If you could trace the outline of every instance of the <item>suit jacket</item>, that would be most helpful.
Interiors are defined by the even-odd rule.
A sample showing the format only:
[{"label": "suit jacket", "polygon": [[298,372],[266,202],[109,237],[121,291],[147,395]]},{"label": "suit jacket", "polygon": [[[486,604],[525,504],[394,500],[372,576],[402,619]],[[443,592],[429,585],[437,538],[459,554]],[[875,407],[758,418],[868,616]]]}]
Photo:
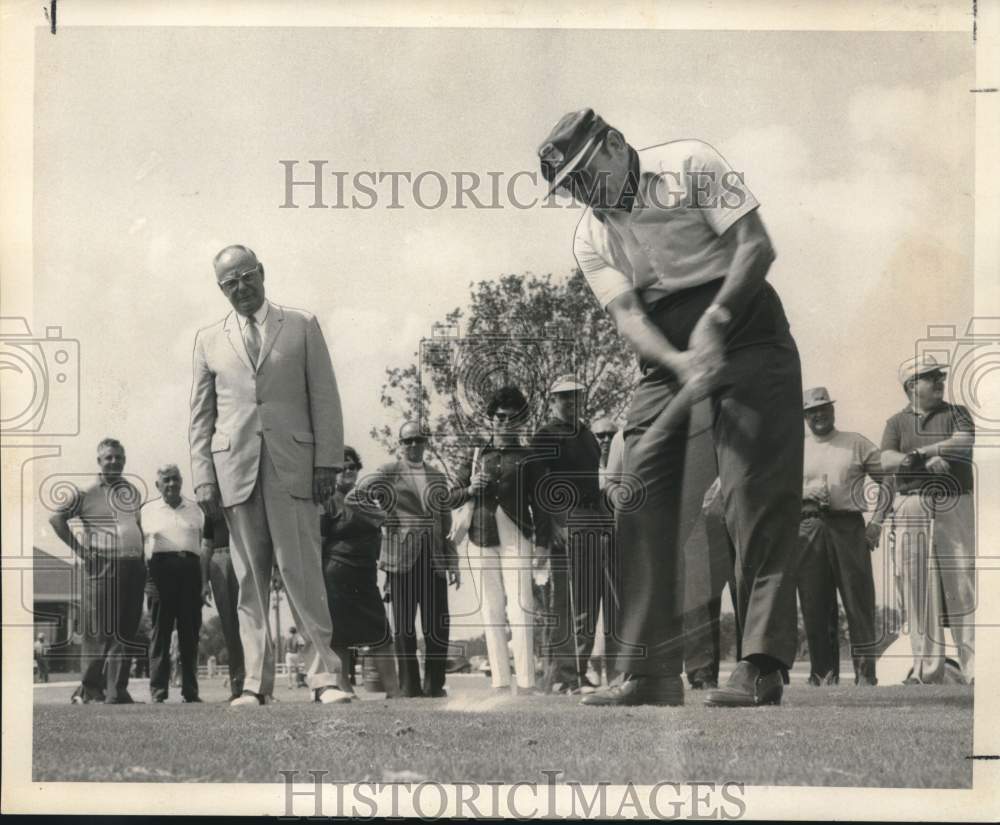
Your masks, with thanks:
[{"label": "suit jacket", "polygon": [[232,311],[222,320],[199,331],[194,344],[190,431],[193,484],[218,483],[224,507],[247,501],[258,477],[262,441],[266,446],[282,486],[295,498],[312,498],[313,467],[343,464],[343,426],[340,400],[329,352],[316,318],[308,312],[271,304],[267,334],[262,343],[256,371],[248,358],[236,314]]},{"label": "suit jacket", "polygon": [[403,461],[395,461],[381,466],[358,485],[358,498],[372,496],[387,514],[383,532],[380,566],[388,572],[406,572],[413,567],[422,549],[430,550],[432,570],[440,575],[459,568],[456,546],[448,539],[452,518],[448,498],[448,485],[446,477],[437,469],[425,463],[427,482],[423,498],[419,493],[413,474]]}]

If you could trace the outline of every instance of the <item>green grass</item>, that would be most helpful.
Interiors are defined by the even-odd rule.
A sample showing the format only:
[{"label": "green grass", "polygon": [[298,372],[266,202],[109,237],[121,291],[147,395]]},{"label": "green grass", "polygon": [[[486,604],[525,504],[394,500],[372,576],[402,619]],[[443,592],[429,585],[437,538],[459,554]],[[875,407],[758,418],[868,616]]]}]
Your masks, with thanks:
[{"label": "green grass", "polygon": [[[972,782],[972,689],[964,686],[900,686],[859,689],[852,687],[813,688],[797,683],[786,689],[783,707],[742,710],[704,708],[701,693],[688,692],[684,708],[581,708],[574,699],[548,696],[515,698],[493,694],[481,676],[451,677],[449,699],[384,700],[372,697],[339,707],[308,704],[307,691],[277,688],[278,703],[258,709],[232,709],[223,704],[226,694],[218,683],[202,685],[203,705],[181,705],[177,696],[165,705],[69,706],[70,687],[35,688],[33,774],[35,781],[279,782],[281,769],[298,771],[327,770],[326,781],[543,781],[542,770],[562,770],[564,780],[583,782],[731,781],[757,785],[798,785],[968,788]],[[146,698],[139,686],[132,689],[136,699]]]}]

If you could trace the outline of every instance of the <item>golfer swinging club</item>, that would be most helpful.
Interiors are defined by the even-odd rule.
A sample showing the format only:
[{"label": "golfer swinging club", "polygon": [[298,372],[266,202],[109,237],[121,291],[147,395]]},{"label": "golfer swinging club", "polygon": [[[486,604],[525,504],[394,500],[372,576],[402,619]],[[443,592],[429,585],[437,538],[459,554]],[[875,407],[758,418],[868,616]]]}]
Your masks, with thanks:
[{"label": "golfer swinging club", "polygon": [[622,600],[616,669],[624,675],[608,688],[584,697],[585,705],[683,704],[683,608],[674,586],[681,573],[679,522],[690,402],[711,398],[714,441],[727,527],[737,550],[736,580],[743,655],[727,684],[708,693],[707,705],[745,707],[781,703],[783,678],[793,662],[797,640],[795,580],[792,572],[800,511],[803,456],[800,360],[779,297],[765,279],[775,255],[757,210],[759,204],[738,175],[714,148],[698,140],[674,141],[638,151],[590,108],[563,116],[539,149],[542,172],[552,188],[572,195],[586,207],[575,234],[574,255],[593,292],[639,357],[642,376],[625,423],[625,470],[644,487],[646,501],[640,509],[618,515],[618,537],[628,554],[622,570]]}]

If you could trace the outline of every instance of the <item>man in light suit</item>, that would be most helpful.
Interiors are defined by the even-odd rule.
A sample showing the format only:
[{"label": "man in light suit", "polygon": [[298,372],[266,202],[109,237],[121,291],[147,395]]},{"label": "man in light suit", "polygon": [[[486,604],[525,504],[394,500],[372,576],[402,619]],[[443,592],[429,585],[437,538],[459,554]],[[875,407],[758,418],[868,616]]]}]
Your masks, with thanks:
[{"label": "man in light suit", "polygon": [[[401,690],[406,697],[426,696],[438,699],[447,695],[444,689],[449,634],[448,585],[460,586],[457,551],[448,537],[451,530],[451,512],[448,502],[448,483],[443,473],[423,461],[427,437],[417,422],[406,422],[399,431],[402,459],[382,466],[359,484],[359,495],[372,495],[388,514],[383,535],[380,565],[387,575],[386,588],[391,602],[394,640]],[[425,644],[425,672],[422,686],[416,652],[415,618],[418,605]]]},{"label": "man in light suit", "polygon": [[308,683],[316,700],[327,704],[351,700],[336,687],[337,659],[329,645],[332,632],[322,569],[318,503],[332,492],[344,451],[340,398],[329,354],[316,318],[307,312],[271,304],[265,298],[264,269],[251,249],[239,245],[226,247],[215,257],[214,267],[219,287],[235,309],[220,322],[200,330],[195,340],[190,436],[193,477],[198,500],[211,518],[222,506],[231,536],[233,566],[238,580],[240,634],[245,656],[244,692],[231,705],[261,706],[274,689],[274,652],[267,623],[272,566],[277,563],[294,621],[307,643],[304,653]]}]

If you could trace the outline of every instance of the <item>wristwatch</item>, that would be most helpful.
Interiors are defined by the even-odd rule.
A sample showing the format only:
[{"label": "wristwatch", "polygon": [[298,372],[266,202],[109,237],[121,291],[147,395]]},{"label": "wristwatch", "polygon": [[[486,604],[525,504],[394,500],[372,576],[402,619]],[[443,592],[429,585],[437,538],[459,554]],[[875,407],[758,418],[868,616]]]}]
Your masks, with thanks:
[{"label": "wristwatch", "polygon": [[730,310],[723,305],[718,303],[712,303],[705,311],[705,315],[714,323],[720,326],[726,326],[732,321],[732,314]]}]

